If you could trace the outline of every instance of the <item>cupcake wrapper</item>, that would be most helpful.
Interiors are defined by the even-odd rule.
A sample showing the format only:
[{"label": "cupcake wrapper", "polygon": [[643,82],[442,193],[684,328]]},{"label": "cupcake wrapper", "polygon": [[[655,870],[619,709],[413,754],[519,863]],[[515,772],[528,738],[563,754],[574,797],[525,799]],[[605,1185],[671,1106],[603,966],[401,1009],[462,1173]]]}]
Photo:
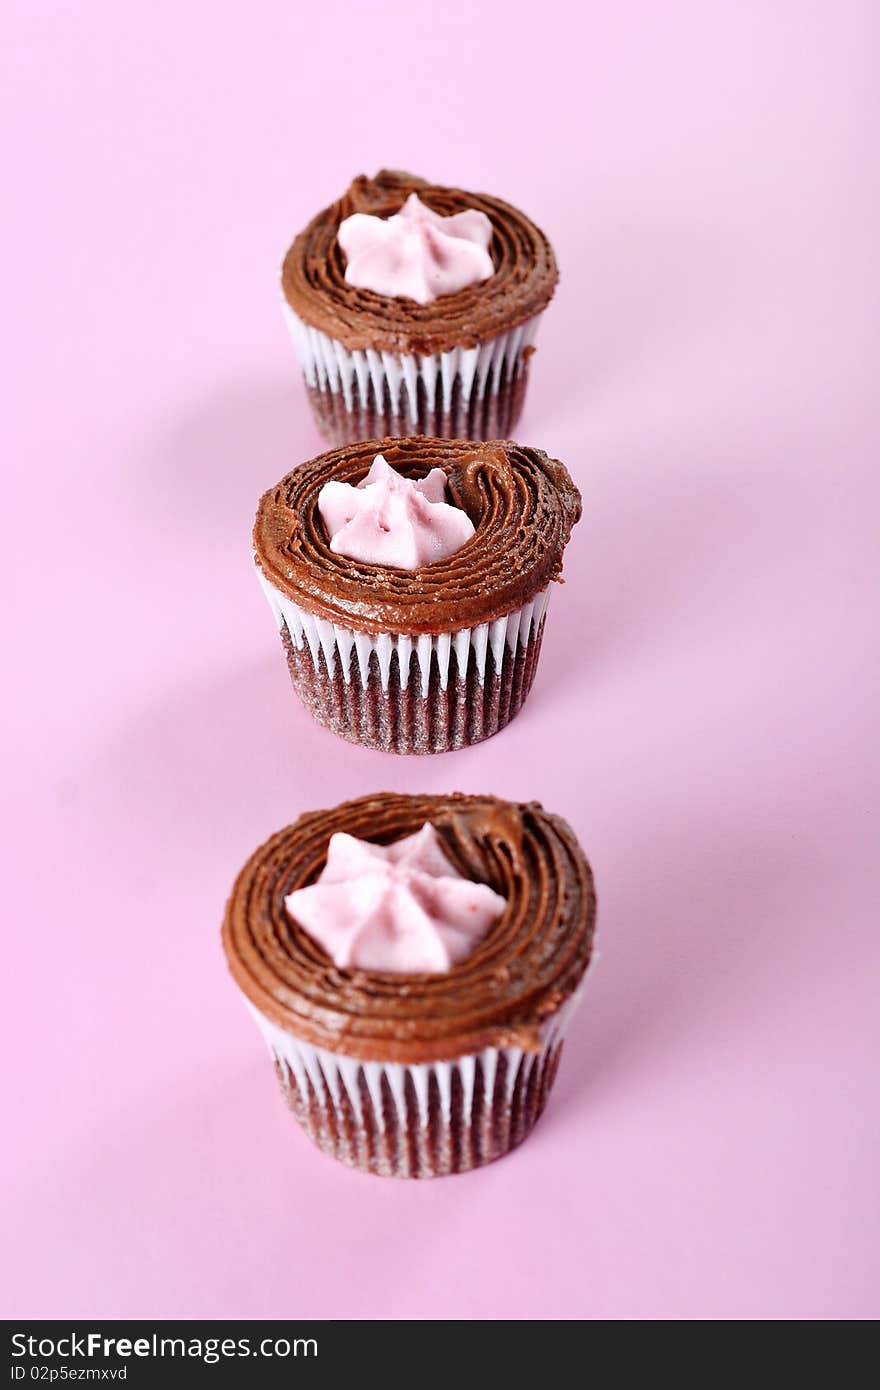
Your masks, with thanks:
[{"label": "cupcake wrapper", "polygon": [[352,350],[306,323],[282,299],[283,309],[300,361],[316,421],[324,436],[334,444],[389,435],[423,434],[438,437],[475,439],[506,438],[512,435],[522,409],[528,373],[528,364],[541,314],[472,348],[458,348],[432,355],[404,354],[372,349]]},{"label": "cupcake wrapper", "polygon": [[540,1052],[529,1052],[517,1047],[491,1048],[450,1061],[412,1064],[363,1061],[314,1047],[281,1029],[248,1004],[267,1043],[284,1097],[308,1136],[322,1149],[347,1165],[380,1175],[419,1178],[466,1171],[486,1164],[512,1150],[524,1139],[542,1113],[557,1071],[565,1032],[581,994],[582,986],[543,1026]]},{"label": "cupcake wrapper", "polygon": [[373,748],[401,753],[428,753],[454,750],[483,740],[504,727],[519,711],[531,687],[538,660],[550,591],[548,587],[518,610],[485,625],[437,635],[366,634],[348,629],[307,613],[275,589],[257,569],[257,573],[280,629],[293,686],[315,719],[343,738]]}]

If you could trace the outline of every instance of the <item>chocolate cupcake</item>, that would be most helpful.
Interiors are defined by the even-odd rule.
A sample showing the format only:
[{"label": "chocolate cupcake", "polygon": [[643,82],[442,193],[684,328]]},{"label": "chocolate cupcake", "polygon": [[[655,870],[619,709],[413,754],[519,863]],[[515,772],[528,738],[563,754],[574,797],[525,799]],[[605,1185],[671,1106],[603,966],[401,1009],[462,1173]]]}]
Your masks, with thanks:
[{"label": "chocolate cupcake", "polygon": [[379,1174],[426,1178],[487,1164],[517,1146],[543,1112],[592,952],[596,904],[591,870],[569,826],[537,805],[471,796],[411,796],[385,793],[304,815],[257,850],[236,879],[222,929],[227,961],[269,1047],[284,1096],[304,1129],[320,1147],[351,1166]]},{"label": "chocolate cupcake", "polygon": [[338,448],[298,467],[260,499],[254,531],[255,566],[279,627],[294,688],[317,720],[342,737],[372,748],[401,753],[429,753],[456,749],[492,736],[515,716],[530,690],[540,651],[551,584],[561,576],[563,551],[581,511],[581,497],[564,466],[539,450],[508,442],[479,443],[414,437],[368,441]]},{"label": "chocolate cupcake", "polygon": [[412,434],[479,439],[511,436],[520,416],[538,321],[553,295],[558,278],[555,256],[545,235],[525,215],[496,197],[431,184],[408,174],[382,170],[373,178],[357,177],[342,198],[317,215],[291,245],[282,267],[283,303],[319,429],[332,444],[379,436]]}]

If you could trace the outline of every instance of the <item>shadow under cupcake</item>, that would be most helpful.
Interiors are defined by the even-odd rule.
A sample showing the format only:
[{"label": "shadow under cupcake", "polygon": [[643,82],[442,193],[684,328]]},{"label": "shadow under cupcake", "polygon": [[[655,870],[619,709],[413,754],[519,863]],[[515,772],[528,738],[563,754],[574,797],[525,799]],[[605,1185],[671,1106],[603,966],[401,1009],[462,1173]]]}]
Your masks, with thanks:
[{"label": "shadow under cupcake", "polygon": [[540,652],[552,583],[561,577],[563,551],[581,512],[581,497],[564,465],[539,450],[504,441],[484,443],[414,437],[363,441],[334,450],[298,467],[261,498],[253,531],[256,570],[280,631],[294,689],[315,718],[337,735],[370,748],[401,753],[430,753],[453,750],[481,741],[502,729],[520,710],[531,688]]}]

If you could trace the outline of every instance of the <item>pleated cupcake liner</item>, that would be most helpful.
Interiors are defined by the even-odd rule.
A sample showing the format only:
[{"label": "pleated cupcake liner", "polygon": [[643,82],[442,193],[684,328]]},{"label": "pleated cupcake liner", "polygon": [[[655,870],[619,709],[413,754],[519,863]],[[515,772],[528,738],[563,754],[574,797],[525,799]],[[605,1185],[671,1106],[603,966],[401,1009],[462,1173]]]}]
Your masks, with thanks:
[{"label": "pleated cupcake liner", "polygon": [[478,345],[430,355],[396,353],[372,349],[352,350],[306,323],[282,300],[283,310],[299,358],[316,422],[324,437],[336,445],[367,438],[413,434],[477,440],[512,437],[524,403],[530,359],[541,314]]},{"label": "pleated cupcake liner", "polygon": [[257,573],[279,627],[294,690],[317,721],[342,738],[377,750],[407,754],[424,754],[455,750],[484,740],[504,728],[520,710],[530,690],[539,658],[549,597],[549,587],[518,610],[489,623],[451,633],[413,637],[400,634],[369,635],[345,628],[306,612],[274,588],[257,569]]},{"label": "pleated cupcake liner", "polygon": [[381,1176],[428,1178],[467,1171],[488,1164],[512,1150],[528,1135],[544,1110],[559,1066],[565,1032],[581,996],[583,985],[542,1026],[540,1051],[527,1051],[518,1047],[490,1048],[452,1060],[412,1064],[360,1060],[313,1046],[285,1031],[248,1004],[270,1051],[282,1094],[305,1132],[319,1148],[347,1165]]}]

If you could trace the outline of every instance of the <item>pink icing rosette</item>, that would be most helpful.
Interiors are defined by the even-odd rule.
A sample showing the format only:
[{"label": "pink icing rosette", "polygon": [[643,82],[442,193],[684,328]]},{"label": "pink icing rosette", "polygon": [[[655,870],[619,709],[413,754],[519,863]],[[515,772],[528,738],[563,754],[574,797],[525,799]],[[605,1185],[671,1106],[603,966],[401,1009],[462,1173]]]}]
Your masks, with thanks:
[{"label": "pink icing rosette", "polygon": [[443,973],[468,956],[504,911],[507,900],[487,885],[464,878],[446,857],[434,826],[426,822],[420,831],[388,845],[373,844],[342,832],[331,835],[325,866],[315,884],[299,889],[285,897],[285,909],[325,949],[338,967],[396,973]]},{"label": "pink icing rosette", "polygon": [[409,298],[422,305],[486,280],[495,272],[489,249],[493,228],[487,214],[472,208],[446,217],[430,209],[413,191],[397,214],[384,218],[358,212],[344,219],[339,226],[338,243],[346,258],[345,281],[353,286],[394,298]]},{"label": "pink icing rosette", "polygon": [[393,470],[381,454],[377,454],[366,477],[356,486],[332,480],[324,485],[318,496],[318,509],[330,537],[331,552],[369,564],[412,570],[452,556],[474,535],[474,525],[462,509],[445,502],[446,476],[441,468],[433,468],[424,479],[414,481]]}]

